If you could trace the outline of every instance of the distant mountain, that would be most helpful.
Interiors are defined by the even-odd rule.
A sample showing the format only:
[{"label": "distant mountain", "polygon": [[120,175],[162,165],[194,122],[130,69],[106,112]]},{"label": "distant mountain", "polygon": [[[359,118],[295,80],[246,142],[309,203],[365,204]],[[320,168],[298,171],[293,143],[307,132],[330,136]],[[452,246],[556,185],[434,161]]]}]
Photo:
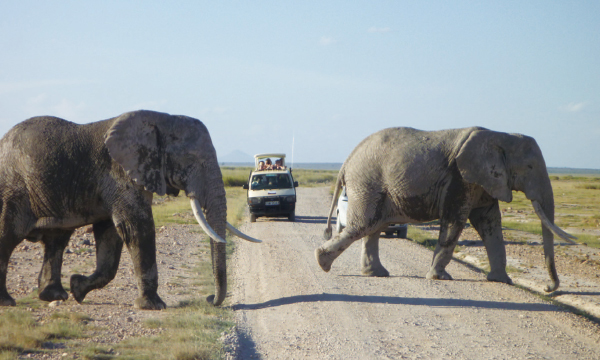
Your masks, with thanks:
[{"label": "distant mountain", "polygon": [[254,157],[245,153],[240,150],[237,149],[228,154],[223,156],[219,156],[218,159],[219,163],[227,162],[228,163],[254,163]]}]

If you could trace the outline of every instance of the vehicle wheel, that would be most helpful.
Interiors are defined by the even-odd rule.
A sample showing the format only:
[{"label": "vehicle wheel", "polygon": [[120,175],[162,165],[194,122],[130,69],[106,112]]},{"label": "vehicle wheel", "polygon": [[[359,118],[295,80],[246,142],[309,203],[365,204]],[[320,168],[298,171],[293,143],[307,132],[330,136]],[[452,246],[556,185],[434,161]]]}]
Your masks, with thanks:
[{"label": "vehicle wheel", "polygon": [[291,212],[290,212],[288,216],[288,220],[292,222],[296,221],[295,220],[295,210]]},{"label": "vehicle wheel", "polygon": [[255,214],[250,214],[250,222],[252,223],[256,222],[257,217],[256,216]]},{"label": "vehicle wheel", "polygon": [[395,233],[386,231],[385,233],[386,237],[390,238],[394,236],[392,235]]},{"label": "vehicle wheel", "polygon": [[407,238],[407,231],[408,229],[406,228],[402,228],[404,229],[399,230],[397,233],[398,238],[405,238],[403,239]]},{"label": "vehicle wheel", "polygon": [[341,222],[339,218],[339,212],[337,213],[336,226],[336,230],[338,234],[342,232],[343,229],[343,225],[342,227]]}]

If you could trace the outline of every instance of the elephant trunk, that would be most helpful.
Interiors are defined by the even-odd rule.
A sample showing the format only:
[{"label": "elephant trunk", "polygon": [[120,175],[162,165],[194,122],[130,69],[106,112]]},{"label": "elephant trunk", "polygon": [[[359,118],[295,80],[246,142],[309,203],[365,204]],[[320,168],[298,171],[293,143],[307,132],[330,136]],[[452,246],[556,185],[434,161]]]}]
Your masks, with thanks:
[{"label": "elephant trunk", "polygon": [[204,187],[196,187],[201,190],[191,191],[188,192],[193,212],[199,224],[205,232],[210,237],[212,265],[215,284],[215,295],[208,296],[206,300],[216,306],[221,305],[226,296],[227,290],[226,249],[226,228],[235,235],[245,240],[259,244],[261,240],[255,239],[239,231],[227,222],[227,207],[226,194],[222,177],[221,171],[217,163],[212,166],[207,166],[202,177]]},{"label": "elephant trunk", "polygon": [[208,166],[204,168],[203,185],[199,191],[194,191],[190,199],[193,212],[202,229],[210,236],[212,266],[215,285],[215,295],[208,296],[206,300],[216,306],[221,305],[226,296],[227,290],[226,249],[226,242],[227,212],[226,195],[220,169],[216,163],[214,166]]},{"label": "elephant trunk", "polygon": [[[216,170],[210,173],[215,173],[213,178],[209,179],[210,184],[207,194],[206,208],[205,208],[207,220],[210,225],[222,240],[226,238],[227,211],[226,196],[220,168],[216,165]],[[214,279],[215,283],[215,294],[214,298],[209,297],[207,300],[216,306],[221,305],[226,296],[227,290],[226,248],[226,243],[220,242],[211,237],[211,253]]]},{"label": "elephant trunk", "polygon": [[547,292],[555,291],[559,286],[559,281],[555,265],[554,256],[554,234],[567,241],[573,243],[574,237],[568,234],[554,224],[554,200],[552,188],[548,178],[544,187],[540,187],[544,190],[541,191],[539,196],[531,196],[526,192],[527,197],[532,201],[532,205],[538,217],[542,223],[542,230],[544,254],[546,267],[551,279],[551,284],[544,290]]},{"label": "elephant trunk", "polygon": [[543,245],[546,267],[552,283],[546,287],[545,292],[551,292],[557,289],[560,283],[555,266],[554,253],[554,235],[550,229],[550,224],[554,225],[554,201],[551,191],[550,196],[545,196],[545,198],[541,204],[534,200],[532,203],[537,214],[540,219],[545,218],[549,221],[542,220],[542,227]]}]

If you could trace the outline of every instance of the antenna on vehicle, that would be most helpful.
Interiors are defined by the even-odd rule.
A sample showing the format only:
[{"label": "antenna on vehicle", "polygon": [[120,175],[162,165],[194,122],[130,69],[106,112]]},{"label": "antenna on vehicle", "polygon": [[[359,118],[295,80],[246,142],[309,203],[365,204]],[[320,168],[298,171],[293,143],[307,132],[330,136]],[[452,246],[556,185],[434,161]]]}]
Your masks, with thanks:
[{"label": "antenna on vehicle", "polygon": [[295,135],[293,131],[292,149],[292,155],[291,168],[293,168],[294,158],[294,143]]}]

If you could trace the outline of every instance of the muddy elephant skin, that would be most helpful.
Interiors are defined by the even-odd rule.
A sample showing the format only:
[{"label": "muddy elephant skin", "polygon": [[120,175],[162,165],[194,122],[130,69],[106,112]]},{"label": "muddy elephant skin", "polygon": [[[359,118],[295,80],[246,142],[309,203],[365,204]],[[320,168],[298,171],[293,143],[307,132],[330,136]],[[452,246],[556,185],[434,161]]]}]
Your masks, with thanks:
[{"label": "muddy elephant skin", "polygon": [[166,306],[157,293],[158,275],[156,260],[155,231],[151,207],[153,194],[177,193],[182,189],[189,198],[205,230],[210,234],[216,294],[209,299],[216,305],[221,304],[226,293],[225,229],[231,226],[226,222],[226,197],[221,172],[208,130],[201,121],[192,118],[142,110],[123,114],[115,118],[83,125],[48,116],[31,118],[15,126],[0,141],[0,305],[16,305],[6,286],[8,261],[14,248],[24,239],[43,243],[45,253],[39,277],[39,298],[46,301],[65,300],[69,297],[60,282],[63,252],[74,229],[92,223],[96,244],[97,263],[95,272],[89,276],[71,275],[70,288],[75,299],[81,303],[89,291],[103,287],[115,277],[124,242],[132,259],[140,293],[134,305],[142,309],[161,309]]},{"label": "muddy elephant skin", "polygon": [[[501,216],[498,201],[512,202],[512,190],[524,192],[542,222],[544,250],[547,268],[552,282],[545,290],[554,291],[559,283],[554,261],[553,233],[569,241],[571,236],[554,225],[554,202],[553,193],[542,152],[533,138],[518,134],[510,134],[474,127],[439,131],[422,131],[410,128],[389,128],[370,135],[357,146],[345,161],[339,173],[324,237],[328,241],[314,251],[317,261],[324,271],[329,271],[334,260],[355,241],[362,238],[362,274],[373,276],[389,276],[388,272],[379,261],[379,233],[390,223],[420,223],[439,219],[440,225],[439,239],[434,252],[432,264],[426,278],[448,280],[453,278],[444,270],[450,261],[459,237],[468,219],[483,239],[491,269],[487,280],[512,284],[506,272],[506,255],[501,226]],[[332,239],[331,218],[341,186],[345,186],[348,198],[347,227]]]}]

